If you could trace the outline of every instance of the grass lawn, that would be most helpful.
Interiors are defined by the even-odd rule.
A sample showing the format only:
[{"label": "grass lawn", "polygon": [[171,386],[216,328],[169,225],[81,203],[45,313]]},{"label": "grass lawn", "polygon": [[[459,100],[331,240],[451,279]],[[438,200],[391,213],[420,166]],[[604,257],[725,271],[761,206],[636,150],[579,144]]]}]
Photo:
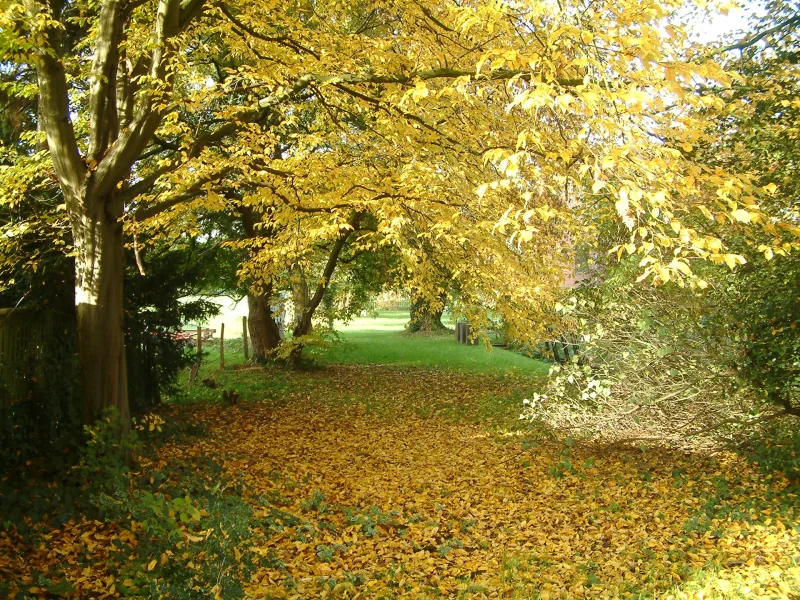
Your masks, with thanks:
[{"label": "grass lawn", "polygon": [[433,336],[405,334],[404,327],[409,318],[408,311],[386,311],[376,318],[366,317],[359,318],[346,325],[340,325],[341,341],[326,349],[311,349],[307,354],[324,364],[375,364],[413,366],[422,366],[499,376],[539,377],[547,373],[550,365],[502,348],[487,348],[482,345],[472,346],[457,343],[453,333]]}]

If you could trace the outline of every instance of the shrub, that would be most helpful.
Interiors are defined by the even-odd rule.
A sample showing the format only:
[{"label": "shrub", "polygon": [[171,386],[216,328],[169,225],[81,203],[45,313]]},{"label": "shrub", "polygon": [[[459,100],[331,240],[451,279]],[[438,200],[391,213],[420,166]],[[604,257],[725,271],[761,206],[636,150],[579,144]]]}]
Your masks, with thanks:
[{"label": "shrub", "polygon": [[[121,584],[118,589],[125,595],[158,598],[205,598],[209,597],[238,598],[244,595],[243,584],[261,561],[260,556],[250,550],[253,509],[242,499],[243,487],[225,476],[221,466],[212,460],[196,463],[173,463],[149,472],[132,470],[127,467],[126,456],[143,449],[136,431],[120,437],[118,420],[111,414],[89,430],[89,441],[84,449],[78,469],[84,482],[93,508],[102,520],[112,522],[134,534],[135,541],[117,541],[110,565]],[[152,418],[140,423],[140,429],[156,429],[160,423]]]},{"label": "shrub", "polygon": [[[579,331],[581,352],[564,365],[553,365],[545,394],[535,394],[525,412],[529,418],[543,421],[556,430],[612,441],[641,441],[666,442],[678,446],[709,447],[721,444],[737,446],[753,435],[762,435],[761,425],[790,412],[792,390],[797,389],[800,332],[787,324],[795,309],[786,286],[774,286],[786,307],[780,310],[774,298],[769,298],[769,285],[747,287],[748,278],[779,279],[769,268],[768,275],[755,273],[727,274],[709,267],[707,275],[715,284],[706,290],[667,284],[656,287],[636,282],[637,264],[626,262],[609,269],[602,284],[581,289],[560,308],[566,328]],[[788,261],[780,268],[792,270],[794,264]],[[769,336],[780,336],[770,345]]]}]

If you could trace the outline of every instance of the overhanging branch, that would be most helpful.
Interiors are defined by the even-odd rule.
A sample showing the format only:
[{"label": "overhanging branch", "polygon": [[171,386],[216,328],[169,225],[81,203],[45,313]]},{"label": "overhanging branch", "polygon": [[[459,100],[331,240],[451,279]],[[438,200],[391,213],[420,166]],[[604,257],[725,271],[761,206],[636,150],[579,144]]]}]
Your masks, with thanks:
[{"label": "overhanging branch", "polygon": [[788,18],[774,26],[734,44],[720,48],[713,53],[714,55],[735,50],[744,50],[755,45],[763,39],[775,33],[779,32],[785,28],[800,25],[800,15],[796,15]]}]

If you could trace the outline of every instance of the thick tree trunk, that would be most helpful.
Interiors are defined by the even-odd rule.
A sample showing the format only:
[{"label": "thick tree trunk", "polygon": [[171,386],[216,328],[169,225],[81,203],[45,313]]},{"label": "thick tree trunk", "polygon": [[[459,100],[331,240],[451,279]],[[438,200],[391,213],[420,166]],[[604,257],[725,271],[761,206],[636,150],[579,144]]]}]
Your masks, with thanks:
[{"label": "thick tree trunk", "polygon": [[441,321],[445,305],[446,296],[443,295],[440,299],[440,304],[433,310],[428,301],[421,297],[417,297],[412,301],[412,305],[410,311],[410,320],[407,329],[410,333],[434,333],[446,331],[447,329]]},{"label": "thick tree trunk", "polygon": [[248,307],[249,311],[248,326],[253,353],[252,358],[254,362],[261,363],[268,361],[274,356],[275,351],[281,344],[280,330],[272,314],[270,303],[271,294],[258,294],[251,292],[248,296]]},{"label": "thick tree trunk", "polygon": [[[282,342],[279,327],[272,314],[270,301],[272,297],[273,288],[270,282],[259,292],[251,288],[248,294],[248,308],[249,312],[248,327],[253,353],[252,358],[255,363],[263,363],[271,359]],[[257,228],[257,226],[261,221],[261,215],[255,212],[252,207],[241,205],[238,209],[242,219],[242,223],[247,237],[254,240],[260,237],[272,237],[272,229],[268,227]],[[258,253],[254,248],[251,252],[254,257]]]},{"label": "thick tree trunk", "polygon": [[82,418],[85,424],[93,424],[107,409],[114,408],[118,411],[124,431],[130,428],[130,419],[123,321],[123,297],[124,253],[122,223],[115,215],[106,213],[106,203],[88,200],[83,205],[95,210],[88,211],[73,219],[76,271],[75,301],[78,327],[79,357],[84,395]]}]

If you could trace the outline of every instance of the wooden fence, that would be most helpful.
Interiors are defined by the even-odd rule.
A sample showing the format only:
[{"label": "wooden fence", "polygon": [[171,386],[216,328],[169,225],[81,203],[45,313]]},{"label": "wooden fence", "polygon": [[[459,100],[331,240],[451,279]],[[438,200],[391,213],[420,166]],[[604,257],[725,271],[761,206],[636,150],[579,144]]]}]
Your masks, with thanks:
[{"label": "wooden fence", "polygon": [[41,381],[43,370],[43,353],[46,340],[52,334],[52,321],[40,312],[22,308],[15,309],[0,309],[0,409],[29,398],[37,381]]}]

